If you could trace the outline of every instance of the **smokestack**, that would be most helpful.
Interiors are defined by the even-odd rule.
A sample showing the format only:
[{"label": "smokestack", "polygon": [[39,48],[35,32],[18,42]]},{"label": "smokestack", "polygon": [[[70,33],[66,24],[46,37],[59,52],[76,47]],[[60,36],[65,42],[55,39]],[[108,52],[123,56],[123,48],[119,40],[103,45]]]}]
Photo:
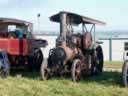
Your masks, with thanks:
[{"label": "smokestack", "polygon": [[66,25],[67,27],[66,22],[66,18],[67,14],[64,12],[62,12],[60,16],[60,35],[64,37],[65,41],[66,39]]},{"label": "smokestack", "polygon": [[39,12],[37,16],[38,24],[38,33],[41,33],[40,24],[40,16],[41,16]]}]

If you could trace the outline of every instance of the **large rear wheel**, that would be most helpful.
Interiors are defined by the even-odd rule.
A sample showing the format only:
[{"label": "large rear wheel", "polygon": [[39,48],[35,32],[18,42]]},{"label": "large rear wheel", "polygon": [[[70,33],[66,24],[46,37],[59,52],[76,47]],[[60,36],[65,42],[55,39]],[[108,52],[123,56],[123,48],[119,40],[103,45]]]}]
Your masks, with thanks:
[{"label": "large rear wheel", "polygon": [[96,47],[96,56],[93,56],[92,60],[91,73],[93,75],[101,75],[103,72],[103,68],[104,60],[102,48],[100,45]]},{"label": "large rear wheel", "polygon": [[81,61],[79,59],[75,59],[77,60],[73,60],[75,61],[73,62],[71,71],[72,79],[75,83],[76,82],[80,81],[81,71]]},{"label": "large rear wheel", "polygon": [[124,86],[128,87],[128,61],[125,61],[122,69],[122,74]]},{"label": "large rear wheel", "polygon": [[103,66],[104,60],[102,48],[99,44],[99,46],[97,46],[96,51],[96,59],[95,64],[96,62],[95,74],[97,75],[101,75],[103,72]]}]

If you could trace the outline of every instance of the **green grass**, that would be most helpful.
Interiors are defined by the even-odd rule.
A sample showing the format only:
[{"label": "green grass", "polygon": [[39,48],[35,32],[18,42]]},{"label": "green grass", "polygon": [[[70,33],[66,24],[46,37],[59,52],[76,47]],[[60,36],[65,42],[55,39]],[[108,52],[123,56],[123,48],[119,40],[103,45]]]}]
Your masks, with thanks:
[{"label": "green grass", "polygon": [[[85,77],[78,83],[76,83],[72,82],[70,77],[66,78],[64,78],[54,77],[47,81],[41,81],[38,73],[34,73],[22,72],[22,75],[24,76],[16,76],[14,75],[18,73],[13,74],[6,79],[0,79],[0,96],[128,96],[128,88],[124,88],[122,84],[121,73],[119,72],[104,72],[102,76],[89,77]],[[116,65],[115,63],[113,66]],[[105,64],[106,66],[106,63]]]},{"label": "green grass", "polygon": [[121,69],[123,65],[123,62],[119,61],[115,61],[109,62],[110,61],[105,61],[104,66],[106,68],[112,68],[117,69]]},{"label": "green grass", "polygon": [[34,73],[25,73],[22,77],[18,76],[20,77],[11,76],[6,79],[0,80],[0,96],[102,96],[128,96],[128,90],[127,88],[123,88],[121,77],[121,73],[115,72],[103,72],[105,73],[101,76],[95,77],[86,77],[82,79],[79,83],[73,83],[70,78],[64,78],[54,77],[51,79],[47,81],[41,81],[38,74]]}]

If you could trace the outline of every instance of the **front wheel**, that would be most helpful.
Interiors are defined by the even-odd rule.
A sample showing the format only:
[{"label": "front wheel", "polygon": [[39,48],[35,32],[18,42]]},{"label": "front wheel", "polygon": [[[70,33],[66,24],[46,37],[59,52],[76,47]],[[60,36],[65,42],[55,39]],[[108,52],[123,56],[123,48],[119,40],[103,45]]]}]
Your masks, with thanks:
[{"label": "front wheel", "polygon": [[34,52],[32,59],[30,62],[34,65],[31,66],[33,66],[33,70],[37,71],[38,72],[40,70],[41,64],[43,61],[44,56],[43,58],[43,51],[42,53],[41,49],[35,49]]},{"label": "front wheel", "polygon": [[128,87],[128,61],[125,61],[123,66],[122,73],[124,86]]},{"label": "front wheel", "polygon": [[49,73],[48,64],[48,60],[46,59],[44,59],[42,64],[41,65],[40,74],[41,72],[41,79],[43,80],[47,80],[49,77]]},{"label": "front wheel", "polygon": [[72,79],[75,83],[76,82],[80,81],[81,71],[81,61],[79,59],[75,59],[77,60],[73,60],[75,61],[73,62],[71,71]]}]

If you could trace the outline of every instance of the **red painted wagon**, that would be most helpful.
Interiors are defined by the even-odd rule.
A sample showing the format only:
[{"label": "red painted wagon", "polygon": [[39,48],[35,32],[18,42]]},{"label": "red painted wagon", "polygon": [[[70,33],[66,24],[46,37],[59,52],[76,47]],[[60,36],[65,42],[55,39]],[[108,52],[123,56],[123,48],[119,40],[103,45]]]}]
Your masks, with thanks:
[{"label": "red painted wagon", "polygon": [[32,33],[33,31],[33,24],[29,22],[21,20],[9,18],[0,18],[0,50],[3,50],[7,52],[7,54],[10,64],[11,67],[23,66],[27,66],[30,70],[39,70],[41,63],[43,59],[43,55],[41,49],[41,47],[45,47],[47,45],[47,41],[45,40],[41,40],[35,39]]}]

